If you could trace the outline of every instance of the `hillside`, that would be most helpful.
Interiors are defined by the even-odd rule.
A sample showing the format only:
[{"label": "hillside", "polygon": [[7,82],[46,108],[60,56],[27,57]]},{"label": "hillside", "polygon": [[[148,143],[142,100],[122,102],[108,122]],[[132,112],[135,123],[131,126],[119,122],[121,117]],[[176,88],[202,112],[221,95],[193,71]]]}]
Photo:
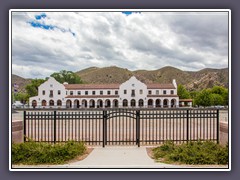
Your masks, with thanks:
[{"label": "hillside", "polygon": [[12,74],[12,87],[11,85],[13,91],[13,86],[15,82],[19,87],[18,88],[18,92],[25,92],[25,86],[31,82],[31,79],[25,79],[19,76]]},{"label": "hillside", "polygon": [[[89,84],[93,83],[94,84],[122,83],[129,79],[132,76],[134,76],[141,81],[145,83],[171,83],[172,79],[176,79],[177,84],[183,84],[189,90],[201,90],[205,88],[210,88],[216,85],[223,86],[227,88],[229,83],[228,80],[228,68],[220,69],[211,69],[209,68],[194,72],[190,71],[183,71],[179,69],[170,66],[164,67],[160,69],[151,71],[143,70],[131,71],[127,69],[121,68],[114,66],[109,67],[100,68],[96,67],[92,67],[76,72],[80,76],[84,83]],[[22,93],[26,84],[30,83],[31,79],[25,79],[15,75],[12,75],[12,82],[19,84],[19,89]]]},{"label": "hillside", "polygon": [[172,67],[168,66],[157,70],[150,71],[144,70],[130,71],[127,69],[125,69],[113,66],[109,67],[100,68],[94,67],[86,69],[76,72],[82,79],[86,83],[98,83],[102,84],[107,83],[121,83],[127,80],[134,75],[136,78],[145,83],[168,83],[172,82],[172,79],[176,79],[177,83],[185,85],[188,90],[200,90],[206,88],[210,88],[216,85],[228,87],[228,68],[220,69],[211,69],[209,68],[194,72],[187,71],[183,71],[179,69]]},{"label": "hillside", "polygon": [[100,84],[111,83],[122,83],[130,78],[133,74],[133,72],[132,72],[127,69],[120,68],[115,66],[112,66],[110,67],[99,68],[95,67],[89,68],[76,72],[81,78],[82,79],[84,83],[91,83],[96,84],[96,83]]}]

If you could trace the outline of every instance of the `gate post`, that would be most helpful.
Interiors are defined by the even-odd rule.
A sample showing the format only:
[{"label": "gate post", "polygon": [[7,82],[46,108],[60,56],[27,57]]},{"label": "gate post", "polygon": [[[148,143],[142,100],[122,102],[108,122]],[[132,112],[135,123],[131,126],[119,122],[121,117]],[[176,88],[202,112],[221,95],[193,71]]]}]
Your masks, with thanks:
[{"label": "gate post", "polygon": [[187,111],[187,144],[189,140],[189,108]]},{"label": "gate post", "polygon": [[24,111],[24,112],[23,116],[24,114],[23,119],[23,127],[24,125],[23,129],[24,127],[23,132],[24,138],[24,142],[26,142],[26,111]]},{"label": "gate post", "polygon": [[106,110],[103,110],[103,119],[102,117],[103,121],[103,134],[102,132],[103,136],[102,139],[103,137],[103,149],[105,147],[106,141],[106,126],[107,112]]},{"label": "gate post", "polygon": [[220,127],[219,118],[219,109],[217,109],[217,144],[219,144],[219,125]]},{"label": "gate post", "polygon": [[136,113],[136,143],[138,146],[139,148],[140,146],[140,110],[137,110]]},{"label": "gate post", "polygon": [[54,145],[56,142],[56,109],[54,112]]}]

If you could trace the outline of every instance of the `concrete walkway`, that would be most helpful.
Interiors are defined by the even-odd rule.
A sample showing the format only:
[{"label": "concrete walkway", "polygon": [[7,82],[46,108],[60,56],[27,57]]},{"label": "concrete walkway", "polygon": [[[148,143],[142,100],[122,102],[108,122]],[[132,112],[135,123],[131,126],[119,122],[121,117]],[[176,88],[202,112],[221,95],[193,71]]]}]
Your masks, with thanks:
[{"label": "concrete walkway", "polygon": [[103,148],[99,147],[100,148],[95,148],[88,157],[81,161],[75,162],[70,164],[62,165],[62,167],[71,167],[92,168],[179,168],[179,166],[169,165],[161,163],[155,163],[153,159],[150,158],[147,154],[146,147],[139,147],[141,148],[135,147],[107,147]]}]

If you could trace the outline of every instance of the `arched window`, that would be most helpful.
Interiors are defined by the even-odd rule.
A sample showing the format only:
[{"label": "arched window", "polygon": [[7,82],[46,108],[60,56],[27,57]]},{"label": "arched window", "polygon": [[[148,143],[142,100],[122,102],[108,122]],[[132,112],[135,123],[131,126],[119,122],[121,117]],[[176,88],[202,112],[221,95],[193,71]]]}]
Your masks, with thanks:
[{"label": "arched window", "polygon": [[123,107],[128,107],[128,103],[127,99],[124,99],[123,102]]},{"label": "arched window", "polygon": [[150,99],[148,101],[148,107],[153,107],[153,101],[154,100]]},{"label": "arched window", "polygon": [[136,102],[133,98],[131,101],[131,107],[135,107],[136,106]]},{"label": "arched window", "polygon": [[57,100],[57,106],[62,106],[62,101],[61,100]]},{"label": "arched window", "polygon": [[37,102],[38,101],[34,100],[32,102],[32,106],[34,109],[37,105]]},{"label": "arched window", "polygon": [[77,100],[76,98],[74,101],[74,108],[79,108],[80,107],[79,102],[78,98]]},{"label": "arched window", "polygon": [[42,100],[42,106],[46,106],[47,102],[46,104],[46,100]]},{"label": "arched window", "polygon": [[160,99],[157,99],[156,102],[156,107],[161,107],[160,102],[161,102]]},{"label": "arched window", "polygon": [[82,100],[82,106],[83,108],[87,108],[87,100],[83,99],[85,100]]},{"label": "arched window", "polygon": [[100,98],[97,102],[97,108],[102,108],[103,106],[103,102]]},{"label": "arched window", "polygon": [[176,101],[177,100],[173,99],[171,101],[171,107],[176,107]]},{"label": "arched window", "polygon": [[143,107],[144,106],[144,102],[143,99],[140,99],[138,103],[139,108],[140,107]]},{"label": "arched window", "polygon": [[89,102],[90,108],[95,108],[95,102],[92,98]]},{"label": "arched window", "polygon": [[114,107],[118,107],[118,100],[116,99],[114,99],[113,102]]},{"label": "arched window", "polygon": [[111,102],[108,98],[105,102],[105,107],[111,107]]},{"label": "arched window", "polygon": [[163,105],[164,107],[168,107],[168,100],[166,99],[163,100]]},{"label": "arched window", "polygon": [[72,103],[71,100],[67,100],[66,103],[66,108],[71,108],[72,107]]},{"label": "arched window", "polygon": [[54,101],[52,100],[49,101],[49,106],[54,106]]}]

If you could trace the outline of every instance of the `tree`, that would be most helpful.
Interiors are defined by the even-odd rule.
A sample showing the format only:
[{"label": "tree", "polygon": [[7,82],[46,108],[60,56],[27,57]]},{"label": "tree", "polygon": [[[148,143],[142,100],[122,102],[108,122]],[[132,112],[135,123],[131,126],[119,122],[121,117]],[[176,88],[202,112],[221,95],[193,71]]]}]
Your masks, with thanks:
[{"label": "tree", "polygon": [[47,80],[41,79],[33,79],[30,84],[26,85],[26,86],[25,88],[27,93],[29,97],[37,96],[38,94],[38,88],[41,84],[45,82]]},{"label": "tree", "polygon": [[189,99],[190,98],[190,94],[185,88],[183,85],[179,84],[177,89],[177,93],[180,99]]},{"label": "tree", "polygon": [[222,96],[218,94],[210,94],[211,105],[214,106],[219,105],[223,105],[224,104],[224,100]]},{"label": "tree", "polygon": [[15,93],[13,94],[15,102],[16,101],[21,101],[21,103],[25,103],[24,104],[28,102],[29,98],[29,95],[26,93],[22,93],[18,92],[20,93]]},{"label": "tree", "polygon": [[55,78],[59,83],[63,83],[66,82],[70,84],[81,84],[83,83],[80,77],[75,73],[74,73],[71,71],[61,70],[63,71],[57,72],[56,72],[50,75],[50,76]]},{"label": "tree", "polygon": [[228,105],[228,89],[225,88],[220,86],[214,86],[211,91],[213,94],[217,94],[221,96],[222,98],[223,99],[221,104],[216,104],[219,105]]},{"label": "tree", "polygon": [[223,87],[219,86],[215,86],[211,89],[211,93],[216,94],[222,95],[226,93],[227,91],[227,89]]},{"label": "tree", "polygon": [[194,103],[199,106],[205,106],[203,107],[207,106],[210,106],[211,104],[211,93],[209,89],[205,89],[203,90],[196,96],[195,101]]}]

